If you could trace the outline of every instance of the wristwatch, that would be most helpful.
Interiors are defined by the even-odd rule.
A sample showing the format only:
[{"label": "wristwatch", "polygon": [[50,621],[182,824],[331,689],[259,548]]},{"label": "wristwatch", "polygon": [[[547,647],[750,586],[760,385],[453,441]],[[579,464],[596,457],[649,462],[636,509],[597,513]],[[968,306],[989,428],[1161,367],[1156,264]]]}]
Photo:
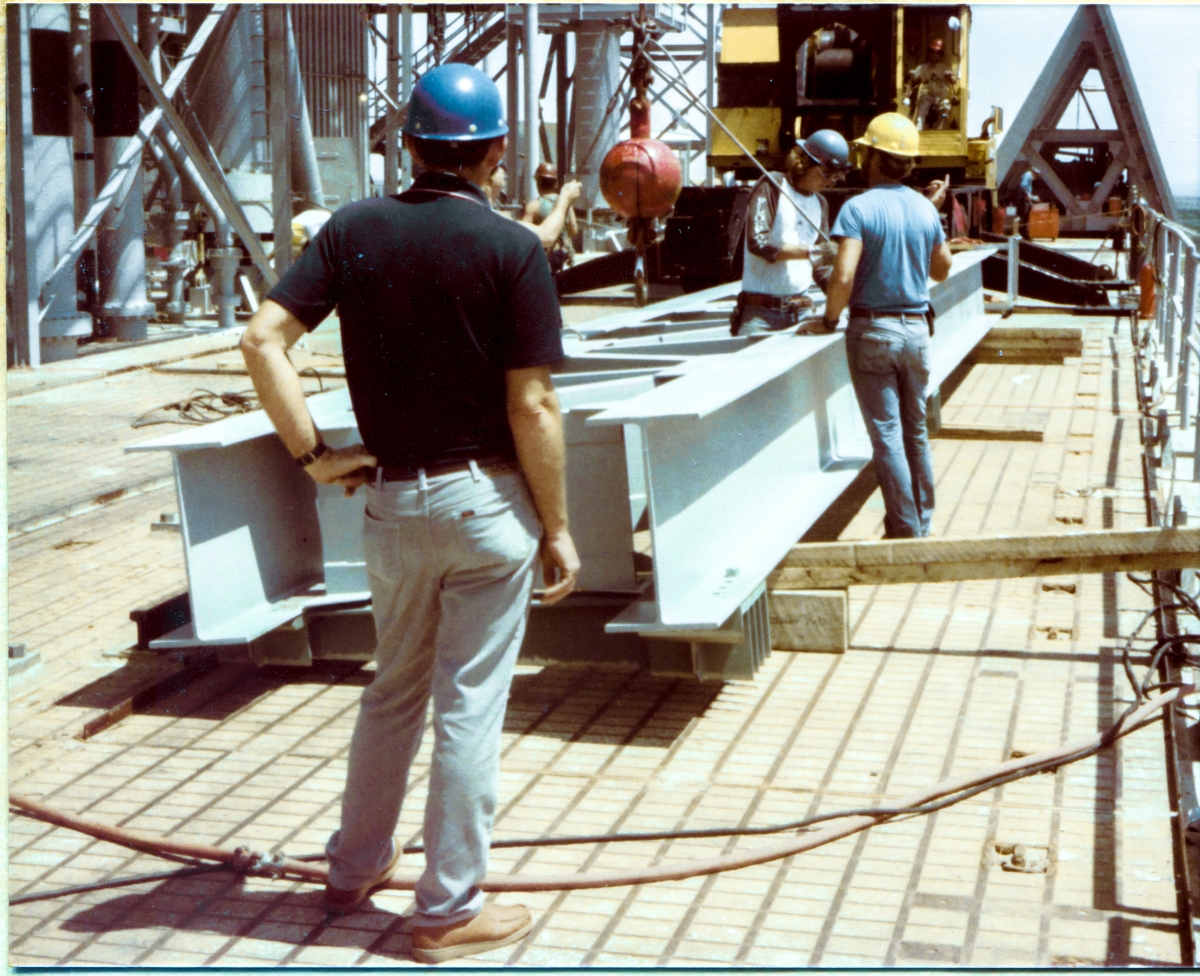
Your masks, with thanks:
[{"label": "wristwatch", "polygon": [[839,323],[839,319],[830,320],[829,318],[823,316],[822,321],[826,332],[831,333],[837,329]]},{"label": "wristwatch", "polygon": [[330,448],[322,440],[318,439],[318,442],[312,450],[295,459],[299,467],[305,468],[330,451]]}]

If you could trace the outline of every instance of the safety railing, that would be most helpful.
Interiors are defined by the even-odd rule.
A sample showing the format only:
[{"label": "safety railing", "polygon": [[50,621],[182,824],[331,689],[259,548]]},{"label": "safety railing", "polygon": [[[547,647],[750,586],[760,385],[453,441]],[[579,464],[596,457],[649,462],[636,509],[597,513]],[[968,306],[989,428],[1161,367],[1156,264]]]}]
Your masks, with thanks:
[{"label": "safety railing", "polygon": [[[1143,408],[1158,425],[1157,437],[1166,438],[1171,431],[1181,434],[1191,431],[1191,450],[1180,447],[1187,438],[1175,437],[1174,455],[1192,459],[1191,481],[1200,482],[1200,399],[1200,331],[1197,327],[1197,268],[1200,258],[1191,231],[1148,208],[1138,207],[1132,215],[1136,240],[1141,242],[1144,269],[1138,274],[1142,290],[1141,313],[1135,335],[1145,375],[1139,377],[1144,393]],[[1153,287],[1153,313],[1147,289]]]}]

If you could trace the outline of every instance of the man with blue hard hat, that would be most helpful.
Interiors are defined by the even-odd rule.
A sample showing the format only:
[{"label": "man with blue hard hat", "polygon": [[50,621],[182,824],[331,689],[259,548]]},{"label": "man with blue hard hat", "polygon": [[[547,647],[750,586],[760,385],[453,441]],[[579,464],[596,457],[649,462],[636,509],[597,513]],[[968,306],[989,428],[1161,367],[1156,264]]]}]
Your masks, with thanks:
[{"label": "man with blue hard hat", "polygon": [[823,317],[800,328],[802,334],[834,332],[843,309],[849,306],[846,352],[850,375],[872,445],[875,471],[885,503],[885,538],[903,538],[929,536],[934,500],[933,469],[926,425],[926,404],[929,370],[928,343],[934,327],[928,280],[942,281],[949,276],[952,259],[937,211],[945,197],[948,181],[931,182],[923,195],[900,182],[912,173],[919,150],[919,133],[913,122],[902,115],[888,112],[874,118],[856,144],[864,148],[868,191],[845,201],[830,234],[839,243]]},{"label": "man with blue hard hat", "polygon": [[[499,94],[489,77],[473,67],[452,63],[429,71],[414,87],[403,136],[421,172],[407,193],[361,201],[339,208],[264,302],[248,327],[241,346],[262,403],[291,454],[318,483],[367,488],[364,543],[377,637],[375,680],[363,693],[351,746],[340,828],[329,840],[326,906],[335,913],[353,911],[391,877],[401,854],[393,836],[432,696],[434,736],[424,823],[425,869],[416,885],[413,952],[419,962],[438,962],[507,945],[529,934],[533,921],[525,906],[485,905],[482,891],[498,791],[500,737],[513,668],[523,636],[539,554],[546,585],[542,603],[554,603],[572,590],[580,565],[567,525],[562,424],[549,366],[562,358],[560,311],[545,252],[530,230],[491,211],[481,187],[504,153],[508,131]],[[286,350],[336,308],[340,321],[348,385],[363,444],[331,450],[313,424]]]},{"label": "man with blue hard hat", "polygon": [[786,173],[762,177],[753,189],[748,204],[742,286],[731,321],[733,335],[750,335],[783,330],[795,325],[805,309],[813,308],[813,299],[805,293],[819,274],[818,227],[827,234],[829,206],[820,192],[839,182],[849,163],[849,148],[844,138],[835,130],[825,129],[817,131],[791,149],[786,160]]}]

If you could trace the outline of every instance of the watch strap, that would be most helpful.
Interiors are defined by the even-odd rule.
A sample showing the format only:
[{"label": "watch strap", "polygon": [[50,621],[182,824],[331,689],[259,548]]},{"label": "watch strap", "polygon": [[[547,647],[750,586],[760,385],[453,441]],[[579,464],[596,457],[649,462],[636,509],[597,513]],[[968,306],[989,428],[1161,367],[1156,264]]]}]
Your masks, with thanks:
[{"label": "watch strap", "polygon": [[310,451],[295,459],[298,466],[302,468],[306,468],[322,456],[331,450],[324,441],[319,439],[315,447]]}]

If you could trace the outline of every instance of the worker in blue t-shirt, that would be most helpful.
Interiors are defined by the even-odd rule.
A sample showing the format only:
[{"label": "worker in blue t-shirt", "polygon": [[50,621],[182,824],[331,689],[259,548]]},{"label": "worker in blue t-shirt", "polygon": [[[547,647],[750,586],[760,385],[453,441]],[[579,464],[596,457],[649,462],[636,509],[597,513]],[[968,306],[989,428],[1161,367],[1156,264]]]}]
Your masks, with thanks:
[{"label": "worker in blue t-shirt", "polygon": [[1034,174],[1032,169],[1026,169],[1020,178],[1018,186],[1017,209],[1019,224],[1019,233],[1025,240],[1030,240],[1029,225],[1029,217],[1035,201],[1034,190]]},{"label": "worker in blue t-shirt", "polygon": [[824,316],[802,327],[804,335],[835,331],[843,308],[849,307],[846,353],[852,382],[871,440],[876,473],[885,500],[885,538],[923,537],[929,534],[934,500],[933,472],[925,416],[929,370],[928,345],[934,322],[927,279],[942,281],[949,276],[952,259],[938,215],[949,181],[933,181],[924,195],[900,183],[911,173],[918,150],[918,130],[910,120],[894,112],[875,117],[856,144],[866,148],[864,167],[870,190],[845,202],[830,234],[839,243]]}]

